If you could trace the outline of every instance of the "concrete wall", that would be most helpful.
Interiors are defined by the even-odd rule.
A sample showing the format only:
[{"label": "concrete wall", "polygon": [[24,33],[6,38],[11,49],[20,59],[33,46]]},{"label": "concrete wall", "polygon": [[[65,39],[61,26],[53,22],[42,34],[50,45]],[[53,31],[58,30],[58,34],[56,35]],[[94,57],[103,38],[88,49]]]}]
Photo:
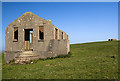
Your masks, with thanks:
[{"label": "concrete wall", "polygon": [[[13,60],[17,55],[18,57],[20,53],[25,51],[24,48],[24,31],[25,33],[24,29],[33,29],[33,52],[38,55],[40,55],[40,59],[41,58],[53,57],[61,54],[68,54],[69,48],[69,40],[66,39],[66,35],[68,35],[64,32],[63,38],[65,39],[61,39],[61,33],[62,31],[58,29],[58,39],[55,39],[55,28],[56,28],[53,24],[52,25],[50,20],[45,20],[38,16],[30,12],[27,12],[20,17],[11,23],[9,25],[5,30],[5,60],[6,64],[9,60]],[[40,40],[39,37],[39,26],[44,26],[44,40]],[[16,42],[14,42],[14,27],[18,27],[18,41]],[[48,53],[48,51],[52,51],[54,53],[50,54]]]},{"label": "concrete wall", "polygon": [[[48,46],[47,47],[47,51],[38,51],[40,50],[34,51],[35,54],[40,55],[40,59],[41,58],[54,57],[60,55],[64,55],[68,54],[69,50],[68,52],[69,47],[67,45],[69,42],[69,40],[50,40]],[[49,53],[50,50],[52,53]]]}]

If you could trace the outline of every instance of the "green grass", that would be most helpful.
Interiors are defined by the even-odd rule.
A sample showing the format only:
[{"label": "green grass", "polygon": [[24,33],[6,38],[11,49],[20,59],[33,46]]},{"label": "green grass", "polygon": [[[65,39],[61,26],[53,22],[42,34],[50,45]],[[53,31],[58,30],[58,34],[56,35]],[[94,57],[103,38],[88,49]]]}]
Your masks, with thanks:
[{"label": "green grass", "polygon": [[0,54],[0,81],[2,78],[2,54]]},{"label": "green grass", "polygon": [[39,60],[37,63],[33,64],[19,65],[3,64],[2,69],[3,67],[3,79],[62,79],[60,78],[65,79],[118,79],[118,42],[116,41],[110,41],[108,42],[97,42],[91,43],[77,44],[73,44],[69,47],[71,47],[71,53],[72,53],[70,57],[62,58],[51,59],[43,60]]}]

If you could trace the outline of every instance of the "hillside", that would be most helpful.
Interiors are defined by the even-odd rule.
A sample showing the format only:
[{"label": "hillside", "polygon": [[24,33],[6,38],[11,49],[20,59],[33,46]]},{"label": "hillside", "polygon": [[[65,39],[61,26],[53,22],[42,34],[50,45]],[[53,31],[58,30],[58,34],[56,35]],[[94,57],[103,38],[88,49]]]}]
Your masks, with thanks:
[{"label": "hillside", "polygon": [[69,47],[71,47],[71,53],[72,53],[70,57],[62,58],[51,59],[43,60],[39,60],[37,63],[33,64],[19,65],[3,64],[2,69],[3,67],[3,79],[62,79],[60,78],[69,79],[117,79],[118,77],[117,72],[118,74],[118,42],[116,41],[109,41],[105,42],[107,41],[103,42],[98,42],[79,44],[73,44]]}]

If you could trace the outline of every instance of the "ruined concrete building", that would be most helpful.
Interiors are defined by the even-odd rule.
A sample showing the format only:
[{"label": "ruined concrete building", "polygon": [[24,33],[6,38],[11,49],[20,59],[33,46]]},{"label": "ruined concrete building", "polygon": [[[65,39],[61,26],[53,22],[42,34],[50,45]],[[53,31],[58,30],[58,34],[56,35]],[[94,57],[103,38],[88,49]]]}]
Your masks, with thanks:
[{"label": "ruined concrete building", "polygon": [[22,58],[30,58],[28,59],[42,58],[55,57],[59,55],[65,55],[69,53],[70,51],[68,36],[64,31],[62,31],[54,26],[51,22],[51,20],[45,20],[42,18],[30,12],[27,12],[25,13],[14,21],[8,25],[8,26],[5,30],[5,62],[8,63],[12,60],[15,59],[19,58],[18,62]]},{"label": "ruined concrete building", "polygon": [[118,39],[108,39],[108,41],[116,41]]}]

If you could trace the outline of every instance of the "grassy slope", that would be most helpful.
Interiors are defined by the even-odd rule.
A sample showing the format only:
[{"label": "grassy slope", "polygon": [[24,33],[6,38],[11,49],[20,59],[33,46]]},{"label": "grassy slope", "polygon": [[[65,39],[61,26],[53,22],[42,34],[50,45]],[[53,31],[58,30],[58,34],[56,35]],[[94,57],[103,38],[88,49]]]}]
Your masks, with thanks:
[{"label": "grassy slope", "polygon": [[1,81],[2,77],[2,54],[0,54],[0,81]]},{"label": "grassy slope", "polygon": [[[89,79],[100,79],[104,78],[117,79],[118,67],[118,59],[117,61],[118,55],[117,57],[118,51],[118,42],[116,41],[112,41],[114,42],[103,42],[91,43],[79,44],[75,44],[71,45],[71,50],[72,54],[70,58],[58,58],[50,60],[51,59],[47,60],[43,61],[44,60],[40,60],[36,63],[35,64],[17,65],[3,64],[3,79],[29,79],[36,79],[45,78],[49,79],[64,78],[72,78]],[[115,58],[111,58],[111,56],[115,56]]]}]

